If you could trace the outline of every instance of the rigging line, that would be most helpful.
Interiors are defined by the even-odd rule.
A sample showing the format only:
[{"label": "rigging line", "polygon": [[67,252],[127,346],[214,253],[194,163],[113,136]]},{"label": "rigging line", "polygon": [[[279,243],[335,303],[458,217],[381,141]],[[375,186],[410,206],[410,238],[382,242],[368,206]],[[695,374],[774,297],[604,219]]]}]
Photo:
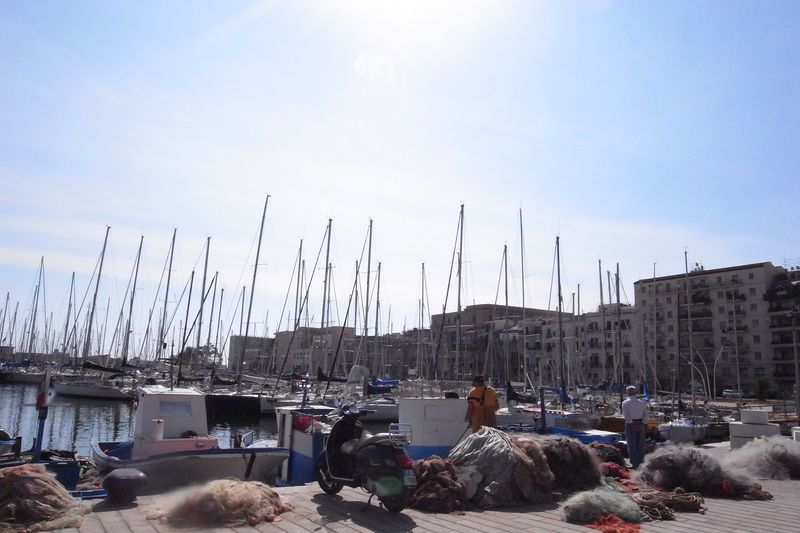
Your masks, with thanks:
[{"label": "rigging line", "polygon": [[[236,315],[235,312],[231,318],[230,317],[228,330],[224,337],[222,347],[219,352],[221,358],[227,346],[230,336],[231,332],[236,320]],[[238,295],[236,302],[233,307],[234,309],[238,309],[244,295],[243,291],[236,291]]]},{"label": "rigging line", "polygon": [[551,309],[552,298],[553,288],[554,277],[556,264],[556,251],[554,247],[553,262],[551,272],[550,288],[549,293],[547,310],[550,311]]},{"label": "rigging line", "polygon": [[[164,277],[164,273],[168,267],[169,254],[166,255],[160,278],[157,287],[153,303],[148,314],[148,320],[147,324],[146,331],[149,331],[151,326],[152,321],[153,309],[155,308],[158,301],[158,297]],[[146,334],[142,341],[139,352],[139,359],[142,356],[147,338]],[[167,299],[165,296],[165,306]]]},{"label": "rigging line", "polygon": [[[100,261],[100,256],[98,258],[88,284],[80,305],[77,310],[75,315],[77,323],[77,317],[83,312],[83,308],[89,293],[95,273],[96,273],[99,267]],[[73,327],[73,330],[67,340],[68,345],[72,339],[73,332],[76,335],[77,337],[77,332],[75,332]]]},{"label": "rigging line", "polygon": [[461,231],[462,219],[459,214],[459,221],[454,241],[453,251],[451,255],[451,260],[447,285],[444,306],[443,304],[442,319],[439,334],[433,356],[433,378],[437,380],[438,364],[438,359],[444,328],[446,317],[446,310],[449,297],[455,259],[459,238],[459,232]]},{"label": "rigging line", "polygon": [[[494,302],[494,306],[492,312],[492,324],[496,317],[497,307],[497,303],[499,299],[499,292],[503,273],[504,259],[501,259],[500,268],[500,272],[499,272],[495,298]],[[493,344],[490,340],[487,344],[485,360],[484,361],[484,368],[483,373],[486,374],[486,366],[489,359],[490,353],[490,349]]]},{"label": "rigging line", "polygon": [[280,329],[288,304],[288,300],[291,290],[294,285],[294,280],[296,271],[299,261],[300,250],[298,248],[298,252],[296,254],[296,259],[293,263],[293,269],[290,276],[290,282],[288,287],[280,316],[275,330],[276,334]]},{"label": "rigging line", "polygon": [[[323,396],[323,400],[327,394],[331,382],[330,379],[333,376],[339,356],[341,352],[341,348],[353,299],[357,286],[358,278],[358,274],[365,250],[366,250],[367,240],[369,236],[369,231],[366,232],[360,256],[356,264],[356,272],[354,278],[353,288],[351,290],[343,322],[340,322],[340,333],[330,370],[329,378]],[[338,299],[337,301],[337,315],[338,313]]]},{"label": "rigging line", "polygon": [[326,238],[328,234],[328,226],[326,225],[325,231],[321,240],[317,255],[311,273],[309,280],[306,286],[306,290],[296,317],[294,327],[287,348],[281,370],[276,380],[275,388],[273,390],[273,396],[278,387],[280,379],[284,372],[286,364],[288,360],[291,349],[302,319],[303,311],[308,301],[311,286],[318,269],[317,268],[320,257],[325,244]]}]

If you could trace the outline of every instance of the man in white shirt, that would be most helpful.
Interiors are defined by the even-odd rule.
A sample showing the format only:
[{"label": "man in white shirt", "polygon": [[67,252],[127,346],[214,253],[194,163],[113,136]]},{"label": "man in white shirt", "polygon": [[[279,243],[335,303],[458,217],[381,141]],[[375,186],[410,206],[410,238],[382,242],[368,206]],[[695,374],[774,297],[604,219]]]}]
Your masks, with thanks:
[{"label": "man in white shirt", "polygon": [[648,417],[648,408],[646,402],[636,397],[638,390],[635,386],[629,386],[625,389],[629,397],[622,402],[622,410],[625,420],[625,432],[627,443],[629,457],[633,468],[636,469],[644,461],[646,430],[646,424]]}]

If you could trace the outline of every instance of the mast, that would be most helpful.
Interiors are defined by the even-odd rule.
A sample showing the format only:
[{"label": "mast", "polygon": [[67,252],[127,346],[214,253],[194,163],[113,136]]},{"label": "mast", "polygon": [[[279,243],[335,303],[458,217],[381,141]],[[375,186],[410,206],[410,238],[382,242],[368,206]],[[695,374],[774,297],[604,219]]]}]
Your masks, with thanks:
[{"label": "mast", "polygon": [[100,261],[92,305],[90,312],[88,324],[88,331],[84,341],[83,354],[84,362],[89,354],[91,343],[91,334],[94,317],[96,302],[103,265],[107,242],[110,226],[107,226],[102,250],[101,252]]},{"label": "mast", "polygon": [[[580,283],[577,286],[577,311],[578,315],[577,336],[576,353],[578,354],[577,358],[579,362],[583,362],[583,347],[582,340],[583,324],[581,307],[580,300]],[[580,372],[579,381],[586,383],[586,378],[583,372]]]},{"label": "mast", "polygon": [[557,274],[558,294],[558,346],[559,364],[561,397],[562,405],[564,405],[566,401],[566,394],[565,371],[564,365],[563,342],[562,311],[562,293],[560,267],[560,240],[557,235],[556,240]]},{"label": "mast", "polygon": [[[210,391],[213,392],[214,388],[214,379],[216,375],[216,370],[218,358],[221,359],[221,353],[219,350],[219,340],[221,324],[222,310],[222,306],[224,294],[224,288],[220,288],[219,308],[215,338],[215,352],[212,361],[212,373],[210,385]],[[215,293],[216,291],[216,286],[217,282],[215,276]],[[210,326],[208,330],[212,330]]]},{"label": "mast", "polygon": [[689,361],[690,363],[690,384],[692,399],[692,403],[693,409],[696,404],[694,380],[694,352],[692,342],[693,329],[691,309],[688,263],[688,252],[684,251],[685,267],[686,296],[687,300],[688,335],[688,343],[690,355]]},{"label": "mast", "polygon": [[249,303],[247,319],[245,326],[245,333],[243,341],[241,354],[238,361],[237,378],[237,391],[241,391],[241,373],[243,365],[246,348],[247,339],[249,331],[249,325],[252,308],[253,298],[259,261],[264,225],[268,203],[270,195],[266,196],[262,216],[254,267]]},{"label": "mast", "polygon": [[459,246],[457,272],[458,283],[457,300],[457,344],[454,379],[459,380],[459,365],[461,357],[462,343],[462,312],[461,301],[462,279],[462,263],[463,241],[464,211],[464,203],[460,207],[459,230]]},{"label": "mast", "polygon": [[[75,274],[73,271],[71,278],[71,282],[69,292],[69,298],[67,315],[65,323],[64,333],[62,345],[62,351],[66,352],[71,315],[73,300],[74,284],[75,278]],[[2,327],[0,327],[0,336],[2,333]],[[6,307],[8,302],[8,298],[7,296]]]},{"label": "mast", "polygon": [[608,356],[606,342],[606,326],[605,307],[603,297],[604,290],[603,288],[602,265],[601,260],[598,260],[598,268],[600,287],[600,303],[602,327],[601,326],[602,336],[603,358],[601,367],[602,371],[602,380],[605,382],[607,376],[606,371],[607,360]]},{"label": "mast", "polygon": [[505,314],[504,319],[504,328],[505,338],[504,347],[505,369],[504,368],[506,382],[511,380],[509,344],[510,344],[509,325],[508,291],[508,272],[507,249],[507,245],[504,244],[503,258],[504,270],[504,287],[505,301],[504,310]]},{"label": "mast", "polygon": [[216,300],[218,280],[218,271],[216,271],[214,277],[213,281],[214,285],[214,289],[212,297],[212,304],[211,311],[209,319],[209,324],[206,345],[207,349],[210,346],[211,336],[213,328]]},{"label": "mast", "polygon": [[[187,303],[185,317],[183,325],[183,331],[180,340],[180,349],[179,354],[180,358],[179,365],[179,369],[183,361],[186,348],[188,341],[189,314],[192,295],[193,284],[195,273],[192,269],[190,276]],[[191,355],[189,358],[189,365],[191,368]]]},{"label": "mast", "polygon": [[[332,220],[330,217],[328,221],[325,267],[325,273],[323,281],[323,298],[322,311],[320,325],[322,331],[326,326],[326,314],[328,303],[328,291],[329,263],[330,247],[332,224]],[[327,346],[325,348],[327,352]]]},{"label": "mast", "polygon": [[616,300],[617,322],[617,328],[616,335],[617,339],[616,344],[618,375],[619,382],[620,406],[623,400],[623,389],[622,389],[624,373],[623,372],[623,360],[622,351],[621,330],[622,322],[621,318],[620,287],[619,263],[616,263]]},{"label": "mast", "polygon": [[199,349],[201,345],[201,333],[203,322],[203,314],[206,291],[206,285],[208,264],[210,248],[210,235],[207,239],[203,275],[201,289],[201,299],[198,320],[198,327],[196,339],[196,347]]},{"label": "mast", "polygon": [[303,284],[302,278],[303,252],[303,239],[300,239],[296,276],[296,285],[294,321],[295,328],[299,325],[300,321],[300,315],[299,317],[301,295],[302,293],[301,288]]},{"label": "mast", "polygon": [[[156,356],[157,360],[161,359],[162,352],[166,347],[164,327],[166,327],[167,307],[168,303],[174,252],[175,243],[177,228],[174,228],[170,247],[169,264],[167,272],[167,278],[164,303],[163,312],[159,328],[159,342]],[[170,369],[173,363],[170,358]]]},{"label": "mast", "polygon": [[[656,324],[657,311],[655,301],[655,297],[653,297],[653,349],[652,366],[653,388],[653,393],[657,394],[658,385],[657,376],[657,367],[656,369],[658,351],[657,342],[658,339],[657,334],[657,322]],[[656,273],[656,264],[654,261],[653,266],[653,290],[655,293]]]},{"label": "mast", "polygon": [[385,367],[381,359],[381,354],[378,349],[379,322],[380,304],[380,292],[381,270],[381,262],[379,262],[377,271],[376,292],[375,324],[374,337],[374,354],[381,372],[375,372],[375,375],[381,376],[385,376]]},{"label": "mast", "polygon": [[34,298],[28,340],[28,354],[33,354],[35,346],[35,334],[36,320],[38,312],[38,301],[42,278],[43,262],[44,258],[42,257],[40,261],[40,266],[37,284],[34,293]]},{"label": "mast", "polygon": [[527,388],[527,384],[529,380],[528,375],[527,341],[526,311],[525,302],[525,251],[522,212],[522,208],[519,209],[520,231],[521,273],[522,297],[522,333],[523,347],[522,351],[523,361],[523,368],[525,388]]},{"label": "mast", "polygon": [[417,378],[421,378],[421,358],[423,334],[424,322],[424,311],[425,307],[424,296],[425,263],[422,261],[421,270],[421,284],[420,286],[421,292],[419,310],[419,326],[418,333],[416,366]]},{"label": "mast", "polygon": [[[371,367],[375,367],[370,357],[369,349],[368,334],[369,309],[371,297],[370,289],[371,267],[372,236],[373,232],[373,220],[369,219],[369,232],[368,245],[366,290],[364,300],[365,304],[364,313],[363,335],[362,340],[366,341],[366,352],[365,356],[366,366]],[[359,350],[361,345],[359,341]]]},{"label": "mast", "polygon": [[138,278],[138,273],[143,240],[143,236],[140,237],[140,242],[136,258],[134,278],[132,290],[129,305],[129,312],[124,335],[124,340],[122,354],[122,364],[124,365],[127,361],[128,354],[130,329],[135,297]]}]

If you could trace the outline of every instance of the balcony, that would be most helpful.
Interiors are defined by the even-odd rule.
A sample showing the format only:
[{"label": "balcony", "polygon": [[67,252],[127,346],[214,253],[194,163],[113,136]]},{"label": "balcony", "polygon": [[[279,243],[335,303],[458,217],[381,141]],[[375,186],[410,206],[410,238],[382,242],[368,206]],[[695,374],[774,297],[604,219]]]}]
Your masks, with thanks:
[{"label": "balcony", "polygon": [[792,336],[780,335],[782,336],[774,337],[771,343],[772,345],[791,344],[793,343],[793,339]]},{"label": "balcony", "polygon": [[771,317],[770,328],[780,328],[793,327],[792,318],[788,317],[778,316]]}]

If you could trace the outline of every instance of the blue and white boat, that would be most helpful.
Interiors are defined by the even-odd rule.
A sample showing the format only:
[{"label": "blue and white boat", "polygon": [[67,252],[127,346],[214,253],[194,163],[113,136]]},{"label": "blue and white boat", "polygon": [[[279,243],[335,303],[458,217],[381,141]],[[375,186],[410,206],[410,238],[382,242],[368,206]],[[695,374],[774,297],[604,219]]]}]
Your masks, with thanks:
[{"label": "blue and white boat", "polygon": [[120,468],[136,468],[148,476],[147,493],[161,492],[180,486],[224,478],[274,482],[282,464],[289,456],[289,449],[281,447],[254,447],[220,448],[217,438],[209,435],[208,430],[204,394],[192,388],[172,389],[160,386],[140,388],[133,439],[121,442],[98,442],[92,444],[92,456],[98,468],[104,471]]}]

